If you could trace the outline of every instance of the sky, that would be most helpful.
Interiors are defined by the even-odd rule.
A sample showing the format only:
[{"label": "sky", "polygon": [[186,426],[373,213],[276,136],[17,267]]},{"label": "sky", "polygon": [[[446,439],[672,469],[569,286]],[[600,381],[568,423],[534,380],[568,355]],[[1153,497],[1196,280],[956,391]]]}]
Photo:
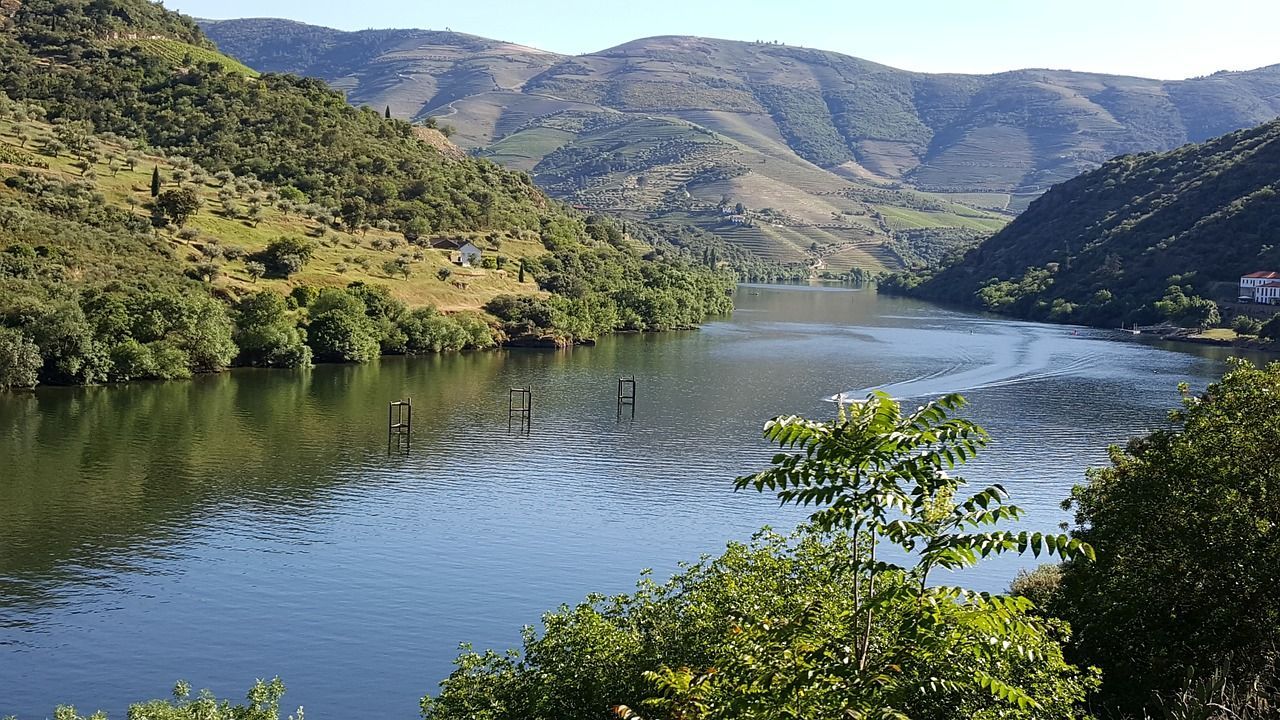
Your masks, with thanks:
[{"label": "sky", "polygon": [[1280,63],[1280,1],[1264,0],[794,0],[448,0],[166,0],[166,7],[203,18],[280,17],[342,29],[397,28],[451,29],[566,54],[583,54],[639,38],[657,35],[694,35],[750,41],[763,40],[835,51],[905,69],[929,72],[987,73],[1027,67],[1065,69],[1176,79],[1205,75],[1220,70],[1242,70]]}]

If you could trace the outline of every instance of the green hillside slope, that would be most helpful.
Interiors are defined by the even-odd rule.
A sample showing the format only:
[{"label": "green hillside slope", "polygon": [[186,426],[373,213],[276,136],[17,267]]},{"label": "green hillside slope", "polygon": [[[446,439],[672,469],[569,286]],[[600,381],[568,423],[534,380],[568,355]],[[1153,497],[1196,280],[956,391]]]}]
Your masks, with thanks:
[{"label": "green hillside slope", "polygon": [[[458,151],[440,133],[351,106],[319,80],[257,73],[218,53],[192,21],[147,0],[26,0],[0,9],[0,387],[184,377],[234,364],[299,366],[312,360],[367,361],[382,353],[414,353],[488,346],[501,341],[563,345],[617,330],[660,330],[690,326],[730,308],[731,267],[770,271],[751,255],[716,253],[704,238],[646,229],[639,240],[608,218],[581,214],[550,199],[525,175]],[[461,265],[455,247],[469,241],[484,250],[483,262]],[[440,310],[481,310],[490,312],[446,316]]]},{"label": "green hillside slope", "polygon": [[913,290],[924,297],[960,302],[1027,317],[1102,324],[1200,321],[1213,310],[1197,297],[1224,303],[1234,301],[1239,276],[1258,270],[1280,270],[1280,120],[1170,152],[1116,158],[1096,170],[1051,189],[1015,221],[954,264]]}]

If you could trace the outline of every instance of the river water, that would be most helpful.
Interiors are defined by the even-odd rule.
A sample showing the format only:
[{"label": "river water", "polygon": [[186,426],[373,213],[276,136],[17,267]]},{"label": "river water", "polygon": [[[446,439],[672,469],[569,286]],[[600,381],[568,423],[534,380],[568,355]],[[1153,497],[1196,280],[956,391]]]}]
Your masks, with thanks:
[{"label": "river water", "polygon": [[[973,483],[1002,482],[1028,514],[1026,526],[1050,531],[1069,518],[1059,505],[1089,465],[1104,464],[1106,446],[1163,425],[1183,380],[1200,389],[1223,371],[1225,350],[1161,346],[1112,332],[993,319],[848,288],[742,286],[734,315],[693,332],[607,338],[594,347],[560,351],[516,350],[382,361],[368,366],[325,366],[306,371],[238,371],[182,382],[0,394],[0,717],[46,718],[60,701],[123,718],[127,702],[165,696],[178,678],[238,699],[256,677],[282,676],[288,687],[285,706],[305,705],[311,717],[416,717],[418,699],[447,675],[459,641],[503,649],[518,643],[520,625],[536,623],[541,612],[594,591],[626,592],[644,567],[663,575],[767,524],[789,529],[804,515],[757,494],[732,493],[732,478],[761,468],[772,452],[759,437],[763,422],[778,414],[833,415],[832,395],[881,388],[911,403],[945,392],[961,391],[974,403],[967,414],[992,432],[994,444],[963,472]],[[408,454],[387,453],[387,401],[412,396],[415,432]],[[1001,590],[1028,560],[1002,559],[968,572],[960,581],[978,589]],[[531,387],[535,409],[527,434],[508,424],[507,389]],[[634,418],[616,408],[616,379],[634,374],[639,389]]]}]

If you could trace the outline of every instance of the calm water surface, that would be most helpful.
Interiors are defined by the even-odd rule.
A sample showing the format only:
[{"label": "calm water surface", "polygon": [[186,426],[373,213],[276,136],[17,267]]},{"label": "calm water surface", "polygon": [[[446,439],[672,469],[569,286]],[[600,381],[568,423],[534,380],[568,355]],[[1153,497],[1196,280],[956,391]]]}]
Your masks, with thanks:
[{"label": "calm water surface", "polygon": [[[122,717],[128,701],[164,696],[177,678],[239,698],[255,677],[284,677],[287,706],[305,705],[311,717],[416,717],[418,699],[448,673],[458,642],[505,648],[544,610],[594,591],[627,591],[643,567],[662,573],[768,524],[789,529],[802,516],[760,495],[732,493],[731,478],[760,468],[772,453],[760,439],[761,423],[777,414],[832,415],[831,395],[881,388],[910,401],[959,390],[973,401],[970,415],[993,433],[996,442],[965,474],[974,482],[1002,482],[1029,514],[1027,525],[1049,530],[1068,518],[1058,505],[1087,467],[1105,462],[1105,446],[1162,425],[1182,380],[1201,388],[1222,370],[1226,353],[1212,349],[1147,345],[1111,332],[1001,321],[849,289],[743,286],[734,316],[697,332],[613,338],[567,352],[513,351],[384,361],[365,367],[329,366],[306,371],[239,371],[189,382],[0,394],[0,714],[44,719],[60,701]],[[387,456],[386,401],[406,396],[414,398],[415,436],[409,455]],[[532,387],[536,412],[529,435],[508,432],[506,389]],[[1011,559],[985,565],[963,578],[970,586],[999,591],[1025,562]],[[638,378],[639,400],[634,420],[616,417],[615,381],[623,373]]]}]

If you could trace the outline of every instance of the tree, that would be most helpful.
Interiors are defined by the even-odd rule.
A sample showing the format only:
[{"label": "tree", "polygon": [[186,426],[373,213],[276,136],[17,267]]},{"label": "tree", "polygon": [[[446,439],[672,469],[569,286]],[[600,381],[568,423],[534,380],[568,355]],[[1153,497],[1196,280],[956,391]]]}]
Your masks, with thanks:
[{"label": "tree", "polygon": [[395,259],[385,261],[382,265],[383,272],[390,277],[401,275],[406,279],[410,278],[412,271],[411,264],[407,258],[400,257]]},{"label": "tree", "polygon": [[377,358],[380,352],[379,336],[374,322],[367,314],[365,304],[358,298],[347,292],[330,288],[322,291],[311,306],[312,318],[308,327],[307,343],[312,349],[316,358],[323,361],[365,363]]},{"label": "tree", "polygon": [[389,105],[387,105],[385,111],[385,119],[389,120],[392,118],[391,109]]},{"label": "tree", "polygon": [[365,222],[367,210],[367,202],[361,197],[355,196],[343,200],[339,212],[345,226],[348,231],[353,233],[359,229],[361,225]]},{"label": "tree", "polygon": [[1103,699],[1106,706],[1140,717],[1144,708],[1156,710],[1155,695],[1169,696],[1192,671],[1205,674],[1229,664],[1228,682],[1247,688],[1280,647],[1280,540],[1277,530],[1277,499],[1280,495],[1280,466],[1275,459],[1280,443],[1280,363],[1261,369],[1236,360],[1223,378],[1197,397],[1184,392],[1183,408],[1172,415],[1177,428],[1158,431],[1111,451],[1111,466],[1090,472],[1087,484],[1074,489],[1071,502],[1076,512],[1075,536],[1097,548],[1098,563],[1067,562],[1051,610],[1072,624],[1074,653],[1080,660],[1101,666],[1104,674]]},{"label": "tree", "polygon": [[1260,337],[1273,341],[1280,340],[1280,313],[1277,313],[1269,320],[1261,326],[1258,333]]},{"label": "tree", "polygon": [[311,363],[313,350],[305,344],[304,335],[290,315],[284,298],[271,290],[250,294],[236,305],[236,343],[240,349],[239,363],[267,367],[308,367]]},{"label": "tree", "polygon": [[285,236],[270,242],[265,250],[254,255],[253,259],[263,263],[269,273],[277,277],[286,278],[300,271],[311,258],[314,252],[314,246],[304,238]]},{"label": "tree", "polygon": [[0,389],[9,388],[26,388],[35,387],[39,380],[39,372],[43,364],[39,347],[18,330],[0,326]]},{"label": "tree", "polygon": [[519,265],[518,282],[522,284],[525,282],[526,267],[526,263],[525,259],[521,258]]},{"label": "tree", "polygon": [[431,225],[425,219],[416,217],[404,223],[401,231],[406,241],[410,243],[416,243],[431,232]]},{"label": "tree", "polygon": [[155,207],[176,226],[181,227],[192,217],[196,214],[201,205],[200,197],[193,189],[187,188],[163,191],[155,200]]},{"label": "tree", "polygon": [[150,186],[150,193],[153,198],[156,198],[160,195],[162,182],[158,165],[154,166]]},{"label": "tree", "polygon": [[247,274],[255,284],[262,277],[266,274],[266,267],[264,263],[250,260],[245,263],[245,270]]},{"label": "tree", "polygon": [[[1051,626],[1029,619],[1030,601],[977,594],[963,589],[928,584],[934,569],[954,571],[974,565],[990,555],[1041,551],[1083,561],[1093,556],[1092,547],[1065,536],[991,529],[1001,522],[1017,520],[1022,514],[1018,507],[1004,504],[1004,488],[994,484],[963,500],[958,495],[967,483],[947,472],[972,457],[986,444],[986,432],[970,422],[948,416],[965,405],[960,395],[945,396],[906,415],[888,395],[877,393],[844,409],[836,421],[819,422],[797,417],[777,418],[766,425],[765,437],[791,453],[776,455],[770,469],[737,480],[737,488],[773,492],[783,504],[817,507],[809,519],[819,530],[850,532],[855,564],[850,605],[834,617],[826,616],[821,601],[788,614],[766,614],[746,620],[734,640],[741,652],[718,668],[717,682],[734,689],[714,717],[738,717],[762,710],[787,712],[828,706],[822,717],[883,715],[906,710],[919,694],[987,695],[1032,718],[1062,713],[1013,679],[998,673],[1033,637],[1052,634]],[[959,663],[961,671],[937,683],[938,662]]]}]

